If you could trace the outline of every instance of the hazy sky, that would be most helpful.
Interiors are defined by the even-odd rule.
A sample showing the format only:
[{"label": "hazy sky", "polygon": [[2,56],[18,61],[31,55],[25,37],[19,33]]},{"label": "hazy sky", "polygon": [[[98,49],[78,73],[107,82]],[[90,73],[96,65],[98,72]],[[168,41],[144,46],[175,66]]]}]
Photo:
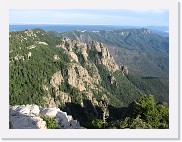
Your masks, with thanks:
[{"label": "hazy sky", "polygon": [[86,25],[111,25],[132,26],[148,26],[152,25],[157,26],[168,26],[168,22],[169,16],[168,10],[162,10],[158,9],[152,10],[121,10],[117,9],[113,10],[85,10],[81,9],[69,10],[70,9],[62,10],[50,10],[52,9],[46,10],[38,10],[32,9],[34,10],[10,10],[9,13],[9,23],[12,24],[65,24]]}]

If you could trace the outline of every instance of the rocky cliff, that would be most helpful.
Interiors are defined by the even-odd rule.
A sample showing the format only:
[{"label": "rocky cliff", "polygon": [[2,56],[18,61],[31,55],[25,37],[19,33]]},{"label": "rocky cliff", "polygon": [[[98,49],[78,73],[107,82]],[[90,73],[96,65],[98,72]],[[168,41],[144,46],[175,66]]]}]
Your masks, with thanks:
[{"label": "rocky cliff", "polygon": [[161,76],[168,75],[169,65],[168,67],[169,61],[169,39],[165,37],[161,36],[160,36],[154,32],[148,29],[143,28],[139,29],[135,28],[133,29],[110,30],[90,31],[84,31],[86,32],[78,31],[71,31],[63,33],[60,33],[60,36],[68,37],[69,38],[78,40],[82,42],[88,43],[91,41],[97,41],[101,42],[105,44],[118,65],[123,65],[123,64],[127,65],[132,73],[135,74],[142,76]]},{"label": "rocky cliff", "polygon": [[76,63],[80,62],[78,58],[78,55],[82,56],[85,62],[88,61],[89,52],[92,51],[97,55],[98,55],[98,58],[96,58],[97,62],[104,65],[108,70],[114,72],[118,70],[119,70],[119,68],[117,64],[115,62],[113,58],[109,52],[106,46],[102,43],[100,43],[96,41],[92,41],[87,44],[85,43],[80,42],[75,40],[71,40],[68,38],[63,38],[60,44],[55,47],[60,48],[61,48],[65,49],[70,56],[71,56],[72,60],[73,61],[78,62]]},{"label": "rocky cliff", "polygon": [[[13,128],[22,128],[26,127],[31,128],[50,128],[50,122],[53,123],[55,128],[77,128],[77,123],[71,119],[71,115],[80,122],[82,126],[86,127],[92,123],[94,123],[96,119],[102,119],[103,112],[101,106],[98,105],[104,100],[101,99],[106,95],[109,101],[108,108],[110,113],[109,116],[109,121],[120,119],[122,114],[122,108],[127,106],[133,101],[144,95],[158,93],[160,100],[164,100],[167,96],[162,94],[167,94],[168,89],[163,82],[157,79],[150,82],[150,79],[136,78],[129,73],[127,64],[117,65],[110,53],[106,44],[96,41],[89,41],[87,44],[80,41],[52,35],[40,29],[35,29],[33,30],[29,30],[17,32],[10,32],[9,40],[10,42],[10,56],[9,60],[10,72],[10,79],[9,84],[10,88],[10,92],[9,96],[10,100],[10,123]],[[60,117],[64,117],[65,123],[60,122]],[[63,111],[67,112],[70,115],[66,115]],[[58,123],[59,123],[59,127],[54,125]],[[25,105],[27,104],[37,104],[35,105]],[[162,92],[157,90],[165,90]],[[20,126],[18,124],[22,122]]]},{"label": "rocky cliff", "polygon": [[[47,97],[43,97],[46,103],[49,107],[58,107],[59,105],[71,102],[71,98],[67,93],[60,89],[60,87],[65,81],[69,85],[73,87],[78,89],[80,92],[84,92],[87,98],[87,99],[91,100],[93,104],[99,104],[93,96],[93,91],[99,90],[102,91],[102,89],[99,85],[102,80],[101,79],[98,69],[96,65],[97,64],[103,65],[109,72],[113,73],[120,70],[119,66],[116,64],[113,58],[110,54],[107,48],[101,43],[94,41],[93,41],[88,44],[83,43],[75,40],[71,40],[68,38],[62,38],[60,44],[56,45],[56,48],[60,48],[64,50],[65,54],[69,55],[71,63],[69,63],[69,65],[64,71],[64,73],[60,71],[57,72],[52,75],[50,82],[51,87],[46,87],[46,85],[43,85],[43,90],[47,93]],[[53,89],[55,93],[56,98],[59,98],[58,101],[54,101],[54,100],[50,95],[50,89]],[[59,55],[55,55],[53,56],[54,62],[59,62]],[[93,54],[94,58],[94,62],[91,58],[92,54]],[[83,100],[82,98],[80,103],[83,105]]]},{"label": "rocky cliff", "polygon": [[71,115],[67,115],[67,113],[62,111],[58,108],[43,108],[39,106],[35,105],[18,105],[16,106],[10,106],[9,111],[9,118],[10,128],[13,129],[46,129],[48,128],[50,124],[48,123],[51,123],[47,121],[43,118],[47,118],[46,117],[51,119],[55,121],[57,124],[56,128],[63,129],[81,129],[84,127],[81,127],[78,121],[73,119]]}]

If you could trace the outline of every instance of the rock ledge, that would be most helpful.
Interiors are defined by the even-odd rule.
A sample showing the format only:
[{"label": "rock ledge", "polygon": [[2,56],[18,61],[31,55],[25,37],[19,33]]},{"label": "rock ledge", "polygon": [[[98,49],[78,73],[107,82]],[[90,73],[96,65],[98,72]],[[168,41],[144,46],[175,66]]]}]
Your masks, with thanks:
[{"label": "rock ledge", "polygon": [[62,111],[58,108],[54,107],[55,108],[42,108],[36,105],[32,104],[33,105],[24,105],[10,106],[9,109],[9,121],[12,129],[47,129],[46,122],[40,117],[43,116],[47,116],[51,118],[55,118],[57,121],[60,129],[83,129],[83,127],[81,127],[78,121],[73,119],[71,115],[67,115],[67,113]]}]

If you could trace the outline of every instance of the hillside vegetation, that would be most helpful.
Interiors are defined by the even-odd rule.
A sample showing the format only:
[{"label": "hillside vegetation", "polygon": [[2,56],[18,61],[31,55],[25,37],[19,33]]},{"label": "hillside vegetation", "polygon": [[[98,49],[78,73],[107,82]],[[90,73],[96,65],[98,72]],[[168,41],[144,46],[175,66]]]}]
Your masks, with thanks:
[{"label": "hillside vegetation", "polygon": [[117,63],[121,65],[127,65],[132,73],[136,75],[143,76],[148,76],[161,77],[167,76],[168,78],[169,58],[169,38],[160,36],[153,32],[147,29],[141,28],[143,29],[129,29],[115,30],[111,30],[105,31],[107,30],[95,31],[74,31],[62,33],[56,35],[67,37],[71,39],[74,39],[87,43],[93,40],[100,42],[101,42],[107,45],[107,47]]},{"label": "hillside vegetation", "polygon": [[[10,92],[9,96],[11,105],[35,104],[40,106],[49,107],[57,107],[65,111],[79,121],[81,125],[87,128],[168,128],[168,110],[167,106],[164,102],[168,103],[168,84],[163,78],[143,78],[130,74],[130,68],[124,65],[118,65],[109,51],[107,46],[101,42],[95,41],[89,41],[85,43],[56,35],[50,34],[40,29],[36,29],[17,32],[10,32],[9,38],[10,46],[10,55],[9,59],[10,65],[10,83]],[[154,54],[155,50],[151,49]],[[120,39],[116,39],[119,43]]]}]

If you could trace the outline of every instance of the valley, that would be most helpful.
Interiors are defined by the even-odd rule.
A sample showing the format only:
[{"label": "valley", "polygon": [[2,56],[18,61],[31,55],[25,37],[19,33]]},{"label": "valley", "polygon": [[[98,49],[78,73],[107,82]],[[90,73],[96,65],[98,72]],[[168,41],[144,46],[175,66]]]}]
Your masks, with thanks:
[{"label": "valley", "polygon": [[165,129],[169,127],[169,114],[168,110],[169,98],[169,81],[168,77],[169,69],[169,41],[168,37],[163,37],[145,28],[137,29],[107,30],[93,31],[73,31],[61,33],[55,32],[47,32],[38,28],[19,31],[13,31],[9,33],[9,65],[10,69],[9,76],[10,77],[9,84],[10,87],[9,102],[11,106],[34,104],[40,107],[51,108],[57,108],[66,112],[79,122],[79,127],[83,127],[89,129],[109,129],[113,128],[118,129],[123,129],[127,128],[134,129],[156,129],[161,128]]}]

